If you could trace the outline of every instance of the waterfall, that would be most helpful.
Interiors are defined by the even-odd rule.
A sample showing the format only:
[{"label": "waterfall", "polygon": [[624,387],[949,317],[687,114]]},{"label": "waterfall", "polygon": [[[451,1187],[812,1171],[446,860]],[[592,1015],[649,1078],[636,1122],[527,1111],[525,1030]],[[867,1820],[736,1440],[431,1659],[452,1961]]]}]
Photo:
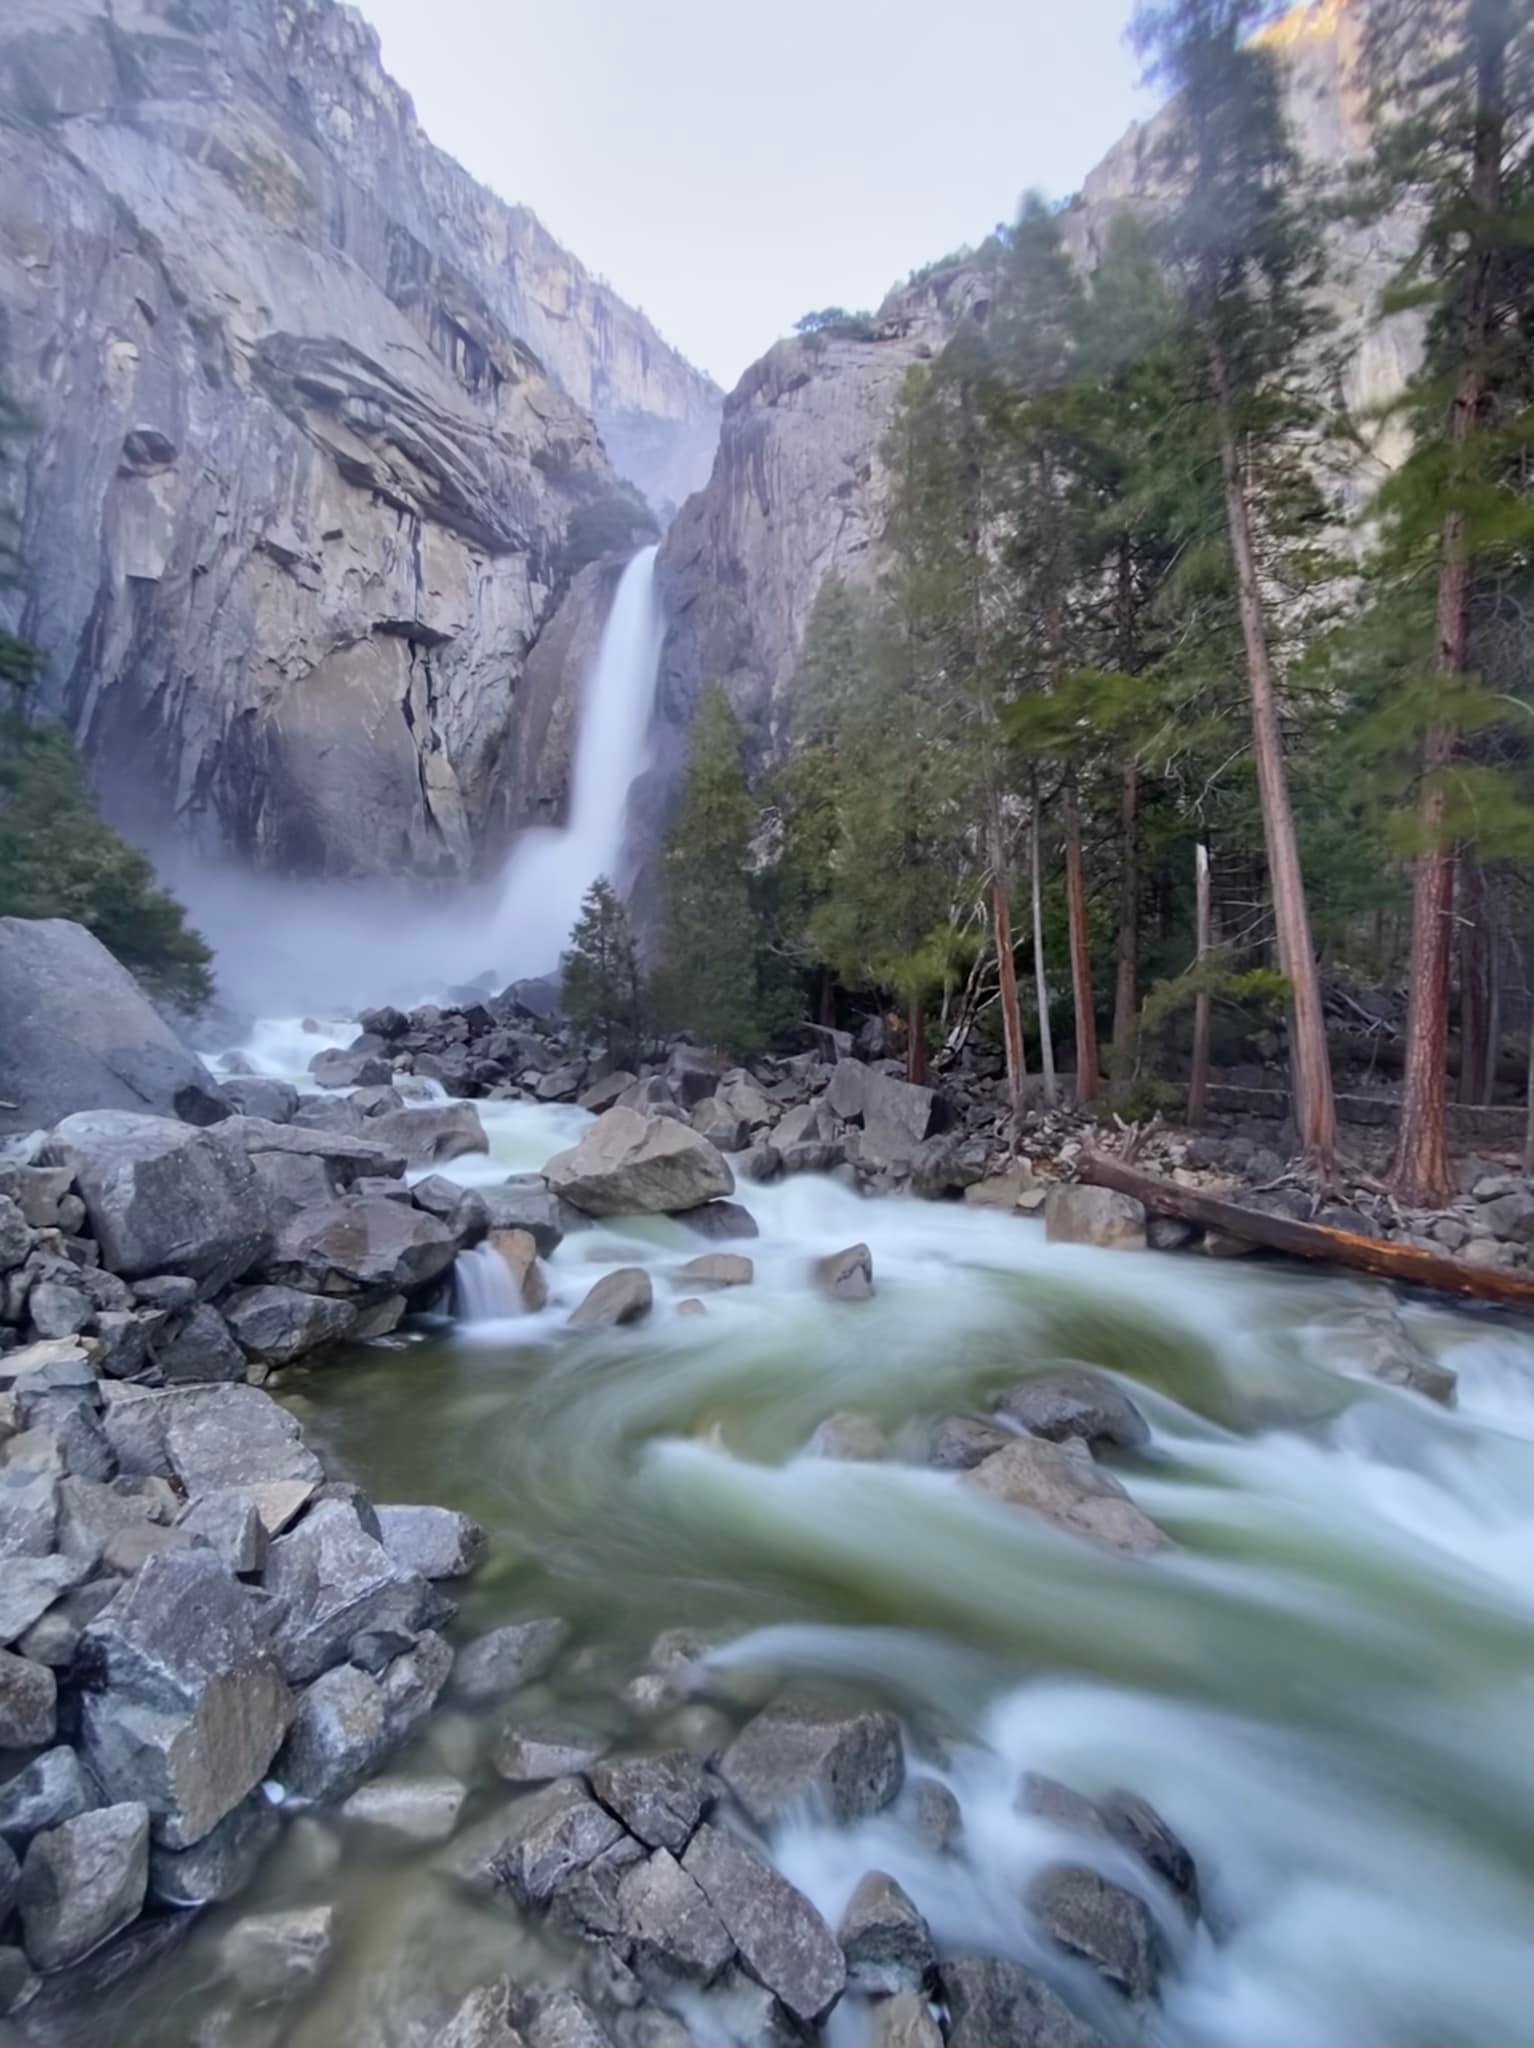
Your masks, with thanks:
[{"label": "waterfall", "polygon": [[594,663],[581,694],[572,770],[569,815],[564,828],[528,831],[519,841],[507,865],[493,930],[494,954],[517,975],[540,974],[555,968],[588,887],[601,875],[612,876],[623,848],[629,790],[645,767],[662,631],[653,575],[657,549],[653,544],[634,555],[621,576]]},{"label": "waterfall", "polygon": [[469,1324],[498,1321],[524,1314],[525,1309],[510,1268],[494,1247],[487,1243],[459,1253],[452,1269],[452,1306],[455,1320]]}]

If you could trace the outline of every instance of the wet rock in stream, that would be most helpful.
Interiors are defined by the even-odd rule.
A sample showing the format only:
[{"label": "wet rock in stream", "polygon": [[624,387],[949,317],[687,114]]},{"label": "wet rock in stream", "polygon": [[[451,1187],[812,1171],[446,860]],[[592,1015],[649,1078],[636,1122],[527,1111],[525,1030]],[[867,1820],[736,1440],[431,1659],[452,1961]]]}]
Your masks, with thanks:
[{"label": "wet rock in stream", "polygon": [[898,1795],[904,1780],[904,1760],[900,1726],[893,1715],[876,1710],[844,1711],[815,1702],[783,1699],[754,1716],[719,1760],[718,1774],[757,1825],[768,1826],[805,1801],[819,1806],[842,1825],[885,1809]]}]

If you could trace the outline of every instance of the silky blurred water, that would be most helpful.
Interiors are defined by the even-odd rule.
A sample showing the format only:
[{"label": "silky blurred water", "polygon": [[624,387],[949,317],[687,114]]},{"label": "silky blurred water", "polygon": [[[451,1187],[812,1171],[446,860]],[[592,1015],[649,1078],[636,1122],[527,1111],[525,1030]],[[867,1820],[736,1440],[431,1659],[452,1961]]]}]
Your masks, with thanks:
[{"label": "silky blurred water", "polygon": [[[1013,1808],[1019,1775],[1041,1770],[1090,1795],[1123,1786],[1149,1799],[1195,1852],[1208,1908],[1194,1933],[1151,1891],[1175,1958],[1147,2038],[1221,2048],[1362,2048],[1534,2041],[1528,1990],[1534,1951],[1534,1336],[1510,1320],[1405,1306],[1415,1336],[1461,1375],[1454,1412],[1354,1374],[1346,1315],[1384,1297],[1366,1284],[1292,1269],[1048,1246],[1037,1223],[963,1207],[860,1198],[826,1180],[739,1190],[759,1223],[753,1286],[708,1296],[704,1318],[678,1318],[675,1268],[710,1246],[669,1219],[599,1224],[568,1237],[550,1262],[548,1310],[434,1329],[400,1348],[354,1352],[285,1377],[278,1389],[316,1442],[379,1500],[436,1500],[468,1510],[492,1532],[490,1560],[464,1589],[459,1632],[553,1611],[574,1625],[559,1668],[513,1707],[530,1718],[568,1718],[638,1743],[678,1740],[679,1724],[636,1720],[618,1697],[658,1630],[685,1625],[718,1642],[709,1687],[734,1721],[786,1679],[832,1682],[901,1712],[913,1765],[950,1785],[965,1816],[959,1854],[926,1850],[904,1807],[842,1832],[800,1815],[772,1841],[780,1866],[834,1919],[865,1869],[887,1869],[911,1892],[943,1944],[1042,1958],[1020,1894],[1061,1838]],[[510,1904],[470,1905],[431,1869],[437,1850],[394,1851],[325,1822],[340,1863],[316,1876],[284,1849],[254,1895],[262,1903],[335,1899],[341,1951],[321,1989],[270,2037],[298,2047],[425,2042],[457,1995],[494,1975],[576,1970],[579,1960],[521,1927]],[[1152,1424],[1150,1447],[1116,1469],[1176,1548],[1146,1561],[1097,1552],[920,1464],[931,1422],[1063,1361],[1114,1374]],[[481,1104],[493,1152],[449,1169],[470,1184],[541,1166],[585,1121],[573,1110]],[[183,2042],[186,2005],[218,2006],[213,1947],[238,1906],[207,1918],[124,2039]],[[499,1714],[476,1721],[448,1704],[411,1759],[469,1778],[469,1822],[505,1798],[483,1758]],[[649,1268],[657,1307],[645,1326],[575,1338],[563,1322],[595,1278],[620,1263]],[[876,1415],[892,1440],[888,1463],[841,1465],[801,1454],[817,1422],[847,1408]],[[872,1248],[877,1296],[865,1304],[826,1302],[812,1288],[810,1260],[859,1239]],[[833,2043],[863,2040],[867,2013],[851,2003],[829,2023]],[[1106,1841],[1091,1851],[1107,1874],[1145,1885]],[[220,2041],[265,2040],[245,2014]],[[699,2040],[731,2037],[717,2011]]]}]

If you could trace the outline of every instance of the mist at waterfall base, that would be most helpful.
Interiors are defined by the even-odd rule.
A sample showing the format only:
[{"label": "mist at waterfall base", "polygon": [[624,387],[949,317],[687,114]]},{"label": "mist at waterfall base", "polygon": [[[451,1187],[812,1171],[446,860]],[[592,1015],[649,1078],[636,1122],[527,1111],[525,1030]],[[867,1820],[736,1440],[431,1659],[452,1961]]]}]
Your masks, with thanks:
[{"label": "mist at waterfall base", "polygon": [[388,881],[283,881],[166,852],[159,861],[162,874],[213,948],[220,998],[248,1016],[304,1011],[344,1015],[386,1000],[413,1005],[456,985],[482,981],[494,986],[555,970],[590,883],[604,874],[621,884],[628,792],[646,767],[662,626],[654,573],[657,549],[650,545],[628,562],[617,587],[594,662],[581,687],[566,823],[560,828],[531,827],[520,834],[496,882],[452,888]]}]

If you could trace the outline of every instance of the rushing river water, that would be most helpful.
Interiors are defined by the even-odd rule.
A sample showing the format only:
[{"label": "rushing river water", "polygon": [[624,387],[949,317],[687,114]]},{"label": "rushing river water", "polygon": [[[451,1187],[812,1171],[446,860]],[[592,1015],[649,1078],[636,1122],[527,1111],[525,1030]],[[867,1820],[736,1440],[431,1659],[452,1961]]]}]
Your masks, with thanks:
[{"label": "rushing river water", "polygon": [[[630,1742],[709,1742],[789,1677],[835,1681],[902,1714],[913,1769],[941,1776],[964,1811],[960,1854],[925,1849],[904,1806],[843,1832],[804,1818],[773,1838],[776,1861],[834,1922],[863,1871],[884,1868],[913,1895],[941,1944],[1039,1958],[1018,1896],[1061,1839],[1013,1807],[1020,1773],[1040,1770],[1092,1795],[1123,1785],[1151,1800],[1197,1855],[1207,1912],[1196,1933],[1168,1923],[1176,1953],[1150,2039],[1225,2047],[1534,2042],[1529,1990],[1534,1934],[1534,1338],[1508,1321],[1408,1308],[1417,1337],[1461,1375],[1455,1412],[1352,1375],[1344,1323],[1373,1289],[1294,1270],[1048,1246],[1037,1223],[951,1206],[860,1198],[825,1180],[740,1190],[760,1225],[754,1286],[709,1297],[704,1318],[678,1318],[668,1270],[707,1247],[675,1221],[595,1226],[566,1239],[549,1265],[554,1299],[544,1314],[455,1326],[288,1374],[278,1388],[320,1447],[378,1500],[434,1500],[469,1510],[491,1531],[490,1559],[463,1589],[459,1632],[547,1612],[569,1617],[573,1635],[551,1678],[514,1701],[518,1717],[587,1725]],[[464,1990],[497,1976],[577,1972],[580,1959],[521,1927],[510,1903],[470,1903],[434,1869],[442,1849],[390,1849],[323,1816],[292,1827],[251,1895],[201,1924],[126,2009],[117,2040],[414,2048]],[[1177,1547],[1149,1561],[1096,1552],[920,1463],[930,1423],[1061,1360],[1110,1371],[1146,1413],[1153,1441],[1118,1472]],[[224,2005],[211,1960],[219,1935],[241,1909],[327,1899],[338,1904],[338,1957],[306,2004],[198,2035]],[[709,1699],[647,1724],[620,1700],[657,1632],[680,1625],[719,1641]],[[475,1721],[447,1699],[423,1738],[389,1769],[447,1769],[472,1785],[465,1826],[507,1797],[485,1755],[505,1709]],[[468,1183],[541,1166],[585,1121],[572,1111],[481,1104],[493,1154],[449,1169]],[[640,1262],[655,1276],[656,1312],[645,1327],[574,1338],[563,1319],[602,1270]],[[837,1463],[801,1455],[818,1421],[847,1408],[878,1416],[896,1452],[883,1464]],[[811,1290],[808,1260],[860,1238],[872,1247],[878,1295],[867,1304],[829,1303]],[[864,2040],[867,2009],[848,1999],[828,2024],[836,2048]],[[729,2039],[728,2013],[693,2019],[700,2042]],[[292,1056],[281,1032],[257,1044],[265,1066]]]}]

